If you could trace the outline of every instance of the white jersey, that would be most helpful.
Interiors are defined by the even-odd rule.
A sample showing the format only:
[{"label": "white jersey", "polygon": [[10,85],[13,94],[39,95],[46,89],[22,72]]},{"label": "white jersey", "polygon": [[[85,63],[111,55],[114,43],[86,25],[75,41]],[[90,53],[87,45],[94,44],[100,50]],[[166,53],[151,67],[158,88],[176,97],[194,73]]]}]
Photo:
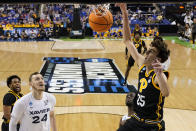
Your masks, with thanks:
[{"label": "white jersey", "polygon": [[11,117],[13,117],[18,121],[20,121],[20,130],[18,131],[50,131],[50,111],[53,111],[54,109],[54,105],[56,104],[56,100],[54,96],[51,94],[44,92],[43,91],[43,96],[41,100],[37,100],[33,97],[32,92],[24,96],[15,103],[13,110],[11,114]]}]

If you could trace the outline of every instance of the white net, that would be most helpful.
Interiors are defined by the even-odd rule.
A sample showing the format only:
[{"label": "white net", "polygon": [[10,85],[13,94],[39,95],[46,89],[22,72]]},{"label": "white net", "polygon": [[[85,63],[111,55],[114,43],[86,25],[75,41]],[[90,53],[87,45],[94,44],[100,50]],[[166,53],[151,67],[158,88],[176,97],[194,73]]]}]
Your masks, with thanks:
[{"label": "white net", "polygon": [[91,7],[91,11],[93,11],[96,15],[100,15],[101,16],[105,15],[108,10],[109,10],[110,6],[110,4],[98,4],[96,5],[88,5]]}]

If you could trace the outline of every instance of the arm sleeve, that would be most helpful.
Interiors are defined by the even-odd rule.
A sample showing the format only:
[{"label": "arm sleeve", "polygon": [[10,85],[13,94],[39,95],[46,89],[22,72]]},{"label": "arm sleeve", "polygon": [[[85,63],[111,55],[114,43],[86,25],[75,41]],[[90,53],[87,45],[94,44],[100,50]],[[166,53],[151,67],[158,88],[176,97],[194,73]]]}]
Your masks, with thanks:
[{"label": "arm sleeve", "polygon": [[25,107],[21,100],[18,100],[15,104],[13,108],[13,110],[11,114],[11,117],[9,125],[9,131],[16,131],[17,127],[16,129],[18,123],[20,120],[24,112],[24,109]]},{"label": "arm sleeve", "polygon": [[12,94],[8,93],[4,96],[3,101],[3,105],[10,106],[16,101],[15,95],[14,97]]}]

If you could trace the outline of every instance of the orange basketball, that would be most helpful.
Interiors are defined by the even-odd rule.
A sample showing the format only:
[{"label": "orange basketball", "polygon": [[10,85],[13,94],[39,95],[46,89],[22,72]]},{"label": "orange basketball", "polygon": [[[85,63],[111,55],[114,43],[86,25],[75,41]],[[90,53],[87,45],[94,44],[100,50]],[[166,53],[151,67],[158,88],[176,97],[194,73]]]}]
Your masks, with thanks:
[{"label": "orange basketball", "polygon": [[106,13],[101,13],[100,11],[96,10],[95,9],[95,13],[93,10],[90,14],[89,17],[89,24],[92,30],[96,31],[97,32],[104,32],[108,31],[111,27],[113,23],[113,17],[110,11],[108,10],[103,11]]}]

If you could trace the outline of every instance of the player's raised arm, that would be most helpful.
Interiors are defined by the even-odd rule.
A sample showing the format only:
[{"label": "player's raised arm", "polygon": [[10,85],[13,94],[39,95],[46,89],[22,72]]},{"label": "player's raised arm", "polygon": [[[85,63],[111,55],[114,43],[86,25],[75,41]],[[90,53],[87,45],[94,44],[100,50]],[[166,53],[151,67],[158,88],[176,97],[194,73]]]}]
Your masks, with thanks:
[{"label": "player's raised arm", "polygon": [[127,8],[127,4],[123,3],[119,3],[115,5],[118,6],[119,6],[121,10],[123,19],[123,39],[124,43],[126,41],[131,41],[131,33],[129,24],[128,13]]},{"label": "player's raised arm", "polygon": [[128,14],[127,8],[127,4],[123,3],[117,3],[116,6],[119,6],[121,10],[123,19],[123,40],[126,45],[128,49],[128,50],[133,58],[135,60],[139,67],[143,64],[144,58],[143,56],[139,54],[135,46],[131,41],[131,36],[129,23]]},{"label": "player's raised arm", "polygon": [[163,94],[161,95],[168,97],[170,92],[170,89],[167,78],[163,71],[163,68],[161,64],[157,59],[153,64],[152,64],[155,71],[156,72],[155,83],[159,85],[161,93]]}]

